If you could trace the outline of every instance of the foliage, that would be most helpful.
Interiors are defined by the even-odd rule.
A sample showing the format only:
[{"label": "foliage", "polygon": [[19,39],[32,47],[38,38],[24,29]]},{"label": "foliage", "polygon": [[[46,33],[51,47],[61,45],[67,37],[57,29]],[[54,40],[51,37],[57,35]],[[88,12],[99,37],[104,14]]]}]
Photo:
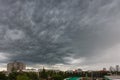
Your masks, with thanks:
[{"label": "foliage", "polygon": [[38,75],[37,73],[33,72],[28,72],[30,73],[26,73],[28,77],[32,80],[39,80]]},{"label": "foliage", "polygon": [[9,80],[16,80],[16,77],[21,73],[15,72],[13,72],[9,74],[8,77]]},{"label": "foliage", "polygon": [[57,74],[56,74],[52,76],[52,79],[57,80],[63,80],[64,79],[61,75]]},{"label": "foliage", "polygon": [[48,77],[48,75],[46,71],[45,70],[44,68],[43,70],[40,74],[40,77],[44,79],[47,79]]},{"label": "foliage", "polygon": [[0,80],[7,80],[7,77],[5,76],[6,75],[1,72],[0,73]]},{"label": "foliage", "polygon": [[19,79],[24,80],[39,80],[38,76],[36,72],[13,72],[9,74],[8,79],[9,80],[21,80]]},{"label": "foliage", "polygon": [[16,78],[16,80],[31,80],[28,76],[24,74],[25,75],[18,75]]}]

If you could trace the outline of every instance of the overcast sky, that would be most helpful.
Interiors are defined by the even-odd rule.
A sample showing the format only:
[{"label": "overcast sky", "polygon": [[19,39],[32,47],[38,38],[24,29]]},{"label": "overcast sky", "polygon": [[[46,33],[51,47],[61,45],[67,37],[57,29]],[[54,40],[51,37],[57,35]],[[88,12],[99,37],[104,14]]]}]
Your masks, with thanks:
[{"label": "overcast sky", "polygon": [[32,67],[39,68],[43,66],[55,68],[59,68],[63,70],[79,68],[81,68],[85,70],[92,69],[102,69],[102,67],[106,67],[113,66],[120,64],[120,12],[120,0],[0,0],[0,60],[1,68],[6,67],[6,63],[11,62],[15,60],[20,61],[25,63],[29,66],[27,67]]}]

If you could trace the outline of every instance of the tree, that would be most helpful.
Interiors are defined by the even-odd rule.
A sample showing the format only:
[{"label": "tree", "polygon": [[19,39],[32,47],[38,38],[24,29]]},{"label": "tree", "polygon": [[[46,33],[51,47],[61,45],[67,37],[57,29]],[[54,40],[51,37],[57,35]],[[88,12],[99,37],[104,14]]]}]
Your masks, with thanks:
[{"label": "tree", "polygon": [[44,68],[43,67],[43,71],[40,73],[40,77],[44,79],[47,79],[48,77],[48,75]]},{"label": "tree", "polygon": [[28,77],[32,80],[39,80],[37,73],[33,72],[28,72],[30,73],[26,73]]},{"label": "tree", "polygon": [[26,75],[18,75],[16,79],[17,80],[32,80]]},{"label": "tree", "polygon": [[11,80],[16,80],[16,77],[20,74],[16,72],[13,72],[9,74],[8,79]]},{"label": "tree", "polygon": [[57,80],[63,80],[63,77],[61,75],[55,74],[52,76],[52,79]]},{"label": "tree", "polygon": [[0,72],[0,80],[7,80],[7,77],[5,76],[6,75]]}]

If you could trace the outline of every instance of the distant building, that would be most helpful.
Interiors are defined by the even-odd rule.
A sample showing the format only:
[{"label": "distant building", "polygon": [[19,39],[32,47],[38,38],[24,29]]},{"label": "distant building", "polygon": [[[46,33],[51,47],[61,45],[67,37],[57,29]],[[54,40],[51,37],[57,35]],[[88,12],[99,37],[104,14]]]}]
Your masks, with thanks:
[{"label": "distant building", "polygon": [[79,73],[80,72],[82,72],[82,69],[77,69],[76,71]]},{"label": "distant building", "polygon": [[38,72],[38,70],[36,69],[24,69],[23,72]]},{"label": "distant building", "polygon": [[103,68],[103,71],[107,71],[107,69],[105,68]]},{"label": "distant building", "polygon": [[114,72],[115,71],[114,67],[110,66],[110,69],[109,67],[110,72]]},{"label": "distant building", "polygon": [[7,69],[8,73],[14,72],[14,71],[18,72],[23,70],[26,69],[26,65],[21,62],[13,61],[15,62],[9,63],[7,65]]},{"label": "distant building", "polygon": [[[51,71],[57,73],[62,72],[60,70],[52,69],[44,69],[46,72]],[[42,72],[44,70],[42,69],[38,69],[39,72]]]},{"label": "distant building", "polygon": [[120,68],[119,65],[116,65],[116,70],[118,73]]}]

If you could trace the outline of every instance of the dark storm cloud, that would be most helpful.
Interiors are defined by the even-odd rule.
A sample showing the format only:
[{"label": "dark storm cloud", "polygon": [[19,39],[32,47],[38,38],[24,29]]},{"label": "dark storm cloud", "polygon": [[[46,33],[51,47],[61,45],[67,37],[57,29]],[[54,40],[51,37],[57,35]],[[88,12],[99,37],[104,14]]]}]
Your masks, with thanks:
[{"label": "dark storm cloud", "polygon": [[32,63],[52,64],[61,63],[65,63],[64,58],[65,57],[72,57],[77,58],[81,57],[90,58],[97,54],[95,50],[103,49],[108,47],[119,42],[119,38],[114,36],[119,36],[119,29],[116,24],[116,29],[111,28],[115,25],[114,21],[117,21],[120,16],[119,15],[120,12],[119,7],[120,0],[64,0],[0,0],[0,51],[4,53],[5,54],[7,54],[8,60],[19,60]]}]

